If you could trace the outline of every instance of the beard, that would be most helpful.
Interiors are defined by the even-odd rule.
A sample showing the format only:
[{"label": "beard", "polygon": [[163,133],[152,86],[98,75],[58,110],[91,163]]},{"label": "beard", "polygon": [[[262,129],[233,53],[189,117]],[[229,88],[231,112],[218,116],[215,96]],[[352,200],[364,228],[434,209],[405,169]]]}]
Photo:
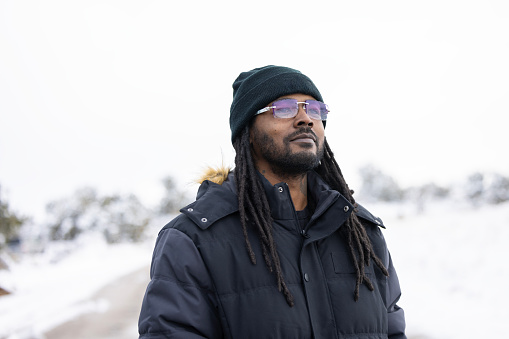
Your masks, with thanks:
[{"label": "beard", "polygon": [[[323,146],[320,142],[311,128],[302,127],[297,131],[285,137],[282,146],[278,146],[272,137],[266,133],[253,128],[253,142],[257,144],[261,155],[270,164],[272,172],[281,177],[292,177],[304,174],[318,166],[323,157],[324,151]],[[315,144],[317,149],[316,154],[310,151],[306,150],[296,152],[291,150],[290,144],[290,140],[296,136],[303,133],[308,133],[314,135],[316,140]],[[311,149],[314,144],[302,144],[301,147]]]}]

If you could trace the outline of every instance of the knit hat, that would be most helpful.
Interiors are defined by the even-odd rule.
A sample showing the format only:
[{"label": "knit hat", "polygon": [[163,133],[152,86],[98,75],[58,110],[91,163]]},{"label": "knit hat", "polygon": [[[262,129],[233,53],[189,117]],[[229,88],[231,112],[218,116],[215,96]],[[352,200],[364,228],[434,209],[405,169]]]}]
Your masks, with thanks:
[{"label": "knit hat", "polygon": [[269,65],[246,72],[242,72],[237,78],[233,84],[233,99],[230,110],[230,126],[232,134],[231,140],[233,141],[250,121],[257,111],[265,107],[270,103],[283,96],[297,93],[309,95],[315,99],[323,102],[322,96],[310,78],[303,74],[299,71],[291,68],[286,67]]}]

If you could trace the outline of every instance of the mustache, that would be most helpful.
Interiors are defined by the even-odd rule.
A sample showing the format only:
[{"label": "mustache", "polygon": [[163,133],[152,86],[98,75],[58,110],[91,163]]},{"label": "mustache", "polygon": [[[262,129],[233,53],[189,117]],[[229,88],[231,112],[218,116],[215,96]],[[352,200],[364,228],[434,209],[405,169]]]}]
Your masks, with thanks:
[{"label": "mustache", "polygon": [[292,133],[284,138],[284,141],[287,142],[293,138],[301,134],[312,134],[317,141],[318,143],[318,138],[311,128],[309,127],[300,127],[298,130]]}]

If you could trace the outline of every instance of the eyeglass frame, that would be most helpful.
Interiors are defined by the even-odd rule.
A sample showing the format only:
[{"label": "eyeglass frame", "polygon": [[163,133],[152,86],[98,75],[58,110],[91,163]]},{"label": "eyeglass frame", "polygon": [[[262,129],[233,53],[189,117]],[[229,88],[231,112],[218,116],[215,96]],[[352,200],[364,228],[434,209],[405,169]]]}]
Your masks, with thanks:
[{"label": "eyeglass frame", "polygon": [[[320,101],[316,100],[307,100],[303,102],[301,102],[297,101],[297,112],[294,116],[286,118],[286,119],[287,119],[294,118],[298,113],[298,105],[300,104],[304,104],[304,109],[306,113],[311,119],[316,120],[326,121],[328,119],[314,119],[309,116],[307,112],[306,106],[310,104],[308,101],[312,101],[320,103],[324,105],[327,112],[328,114],[330,111],[328,105]],[[273,116],[276,118],[281,119],[285,119],[285,118],[282,118],[275,115],[274,108],[278,108],[275,106],[268,106],[258,110],[255,114],[255,116],[266,112],[270,110],[271,108],[273,111]],[[275,103],[279,101],[290,100],[297,100],[295,99],[281,99],[273,102],[274,103]]]}]

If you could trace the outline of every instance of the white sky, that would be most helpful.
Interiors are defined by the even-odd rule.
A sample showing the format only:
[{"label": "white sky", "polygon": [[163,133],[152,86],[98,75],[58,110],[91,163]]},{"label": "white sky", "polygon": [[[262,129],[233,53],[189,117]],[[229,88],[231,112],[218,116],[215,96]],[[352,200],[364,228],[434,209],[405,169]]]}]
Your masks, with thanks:
[{"label": "white sky", "polygon": [[326,134],[347,179],[356,188],[358,167],[372,162],[404,186],[432,181],[442,184],[464,179],[474,171],[497,171],[509,176],[509,160],[506,154],[509,102],[509,2],[503,0],[447,1],[230,1],[68,1],[16,1],[0,0],[0,183],[3,195],[15,210],[31,215],[40,215],[49,201],[70,195],[79,187],[94,186],[104,193],[137,193],[147,205],[157,203],[162,194],[161,178],[172,175],[187,185],[208,165],[233,164],[233,156],[228,119],[232,93],[231,85],[240,72],[269,64],[289,66],[300,70],[312,79],[331,108]]}]

